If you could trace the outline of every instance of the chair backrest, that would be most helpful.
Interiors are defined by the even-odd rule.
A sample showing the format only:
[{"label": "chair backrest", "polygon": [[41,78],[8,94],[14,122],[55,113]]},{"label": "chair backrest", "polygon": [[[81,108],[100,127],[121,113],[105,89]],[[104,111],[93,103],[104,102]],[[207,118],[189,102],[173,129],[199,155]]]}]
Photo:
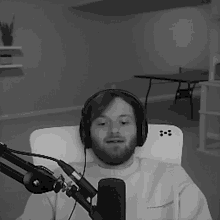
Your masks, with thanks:
[{"label": "chair backrest", "polygon": [[[68,163],[76,162],[77,163],[85,162],[83,146],[80,139],[79,132],[79,126],[67,126],[65,127],[55,127],[47,128],[36,130],[30,135],[30,142],[31,148],[33,153],[41,154],[53,157],[57,159],[60,159]],[[136,149],[135,156],[142,158],[150,158],[170,163],[181,164],[181,160],[183,143],[183,134],[181,130],[177,127],[173,125],[159,124],[149,124],[149,131],[147,139],[145,143],[141,148],[137,147]],[[34,164],[46,166],[49,170],[54,170],[59,167],[56,162],[49,160],[37,157],[33,157]],[[93,162],[93,157],[90,148],[86,152],[86,162]]]}]

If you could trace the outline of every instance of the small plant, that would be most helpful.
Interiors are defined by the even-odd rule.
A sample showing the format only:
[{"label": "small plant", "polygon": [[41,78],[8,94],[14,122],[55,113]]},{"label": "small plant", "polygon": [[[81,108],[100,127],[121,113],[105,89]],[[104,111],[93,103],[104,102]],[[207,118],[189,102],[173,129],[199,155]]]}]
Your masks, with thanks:
[{"label": "small plant", "polygon": [[6,23],[0,22],[0,28],[2,35],[2,39],[4,46],[12,46],[13,42],[13,34],[14,22],[15,16],[13,16],[13,19],[10,25],[9,25]]}]

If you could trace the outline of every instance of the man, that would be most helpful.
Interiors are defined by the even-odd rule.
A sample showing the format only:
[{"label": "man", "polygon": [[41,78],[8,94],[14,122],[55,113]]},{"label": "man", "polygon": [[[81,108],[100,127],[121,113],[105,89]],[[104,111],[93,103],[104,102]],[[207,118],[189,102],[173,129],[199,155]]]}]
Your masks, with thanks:
[{"label": "man", "polygon": [[[212,220],[205,196],[193,182],[181,166],[150,159],[142,159],[135,157],[135,149],[140,142],[140,129],[143,129],[139,125],[144,123],[140,112],[140,105],[130,96],[121,90],[109,90],[93,96],[85,106],[82,112],[81,129],[81,137],[82,141],[87,148],[91,147],[94,159],[94,162],[88,163],[84,177],[97,189],[99,180],[109,177],[123,179],[126,185],[126,220],[134,220],[138,219],[145,220],[151,220],[155,219],[160,220],[188,220],[192,219],[197,220]],[[57,194],[50,192],[39,195],[32,195],[29,200],[25,209],[24,213],[18,220],[52,219],[67,220],[71,212],[75,202],[73,198],[68,198],[62,191]],[[88,212],[82,208],[78,203],[70,219],[81,219],[85,220],[90,219]],[[82,172],[82,167],[75,164],[71,165],[77,170]],[[69,179],[64,173],[60,171],[66,180]],[[92,204],[96,205],[97,196]],[[105,207],[111,207],[110,203]],[[144,136],[144,141],[148,137]]]}]

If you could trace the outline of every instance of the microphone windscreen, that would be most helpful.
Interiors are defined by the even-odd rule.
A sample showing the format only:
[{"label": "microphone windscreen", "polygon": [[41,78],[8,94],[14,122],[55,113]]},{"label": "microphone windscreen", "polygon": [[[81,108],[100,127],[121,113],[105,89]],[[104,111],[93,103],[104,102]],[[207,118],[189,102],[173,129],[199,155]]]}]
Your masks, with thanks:
[{"label": "microphone windscreen", "polygon": [[103,220],[111,219],[112,220],[125,220],[126,216],[126,186],[124,181],[120,179],[114,178],[104,178],[106,179],[101,179],[98,183],[98,187],[97,206],[97,210],[102,217]]}]

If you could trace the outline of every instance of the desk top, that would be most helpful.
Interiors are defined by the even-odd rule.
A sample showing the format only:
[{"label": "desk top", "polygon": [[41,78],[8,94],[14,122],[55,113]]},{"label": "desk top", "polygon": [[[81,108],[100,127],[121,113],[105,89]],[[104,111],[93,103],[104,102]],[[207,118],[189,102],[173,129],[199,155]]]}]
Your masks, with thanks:
[{"label": "desk top", "polygon": [[152,79],[164,80],[176,82],[181,82],[196,83],[209,80],[209,71],[207,70],[191,69],[187,69],[189,70],[180,73],[166,74],[162,74],[154,75],[156,74],[138,75],[134,75],[135,78],[139,78]]}]

